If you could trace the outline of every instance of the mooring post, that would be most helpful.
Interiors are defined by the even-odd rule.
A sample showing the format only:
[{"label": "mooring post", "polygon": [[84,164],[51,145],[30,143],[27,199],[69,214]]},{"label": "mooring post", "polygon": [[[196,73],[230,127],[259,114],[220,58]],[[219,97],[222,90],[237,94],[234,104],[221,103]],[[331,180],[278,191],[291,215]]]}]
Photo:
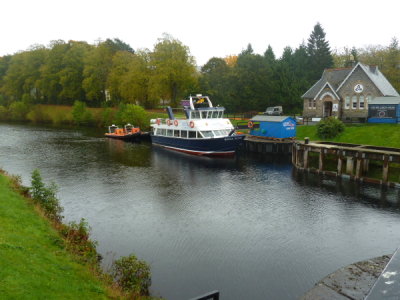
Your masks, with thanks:
[{"label": "mooring post", "polygon": [[354,165],[354,161],[353,157],[348,157],[350,156],[346,157],[347,161],[346,159],[346,173],[351,174],[349,175],[353,175]]},{"label": "mooring post", "polygon": [[296,154],[297,150],[297,146],[294,142],[292,145],[292,164],[297,167],[296,156],[297,156]]},{"label": "mooring post", "polygon": [[308,169],[308,155],[309,149],[308,151],[307,147],[304,147],[303,162],[304,169]]},{"label": "mooring post", "polygon": [[323,171],[324,163],[324,151],[326,151],[322,148],[320,149],[319,158],[319,172],[322,172]]},{"label": "mooring post", "polygon": [[362,174],[362,170],[363,160],[360,156],[360,153],[358,153],[357,161],[356,166],[356,172],[355,177],[356,179],[360,179]]},{"label": "mooring post", "polygon": [[389,167],[389,159],[388,155],[384,155],[383,160],[383,170],[382,179],[383,183],[386,183],[388,181]]},{"label": "mooring post", "polygon": [[369,159],[365,158],[363,161],[363,173],[366,174],[369,170]]},{"label": "mooring post", "polygon": [[342,173],[343,160],[342,151],[338,150],[337,149],[338,153],[337,151],[338,159],[337,170],[337,174],[339,177]]}]

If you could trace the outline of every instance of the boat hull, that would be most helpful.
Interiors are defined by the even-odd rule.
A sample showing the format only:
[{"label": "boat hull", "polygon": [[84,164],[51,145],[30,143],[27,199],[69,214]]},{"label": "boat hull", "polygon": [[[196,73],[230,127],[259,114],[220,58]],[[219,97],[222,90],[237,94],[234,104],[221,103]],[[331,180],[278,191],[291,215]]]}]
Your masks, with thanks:
[{"label": "boat hull", "polygon": [[158,136],[152,135],[151,138],[153,144],[176,151],[182,152],[195,155],[214,156],[227,156],[234,155],[236,150],[242,142],[245,136],[243,135],[239,135],[224,137],[208,139],[192,139],[178,138],[162,136]]},{"label": "boat hull", "polygon": [[140,137],[140,133],[136,133],[132,134],[126,134],[122,135],[110,134],[105,134],[106,137],[116,139],[128,141],[134,141],[136,140]]}]

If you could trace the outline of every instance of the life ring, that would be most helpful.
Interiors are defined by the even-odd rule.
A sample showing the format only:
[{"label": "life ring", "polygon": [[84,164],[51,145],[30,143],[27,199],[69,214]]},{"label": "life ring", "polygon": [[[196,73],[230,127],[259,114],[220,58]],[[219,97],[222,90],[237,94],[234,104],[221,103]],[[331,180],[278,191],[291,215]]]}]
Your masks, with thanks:
[{"label": "life ring", "polygon": [[254,124],[252,121],[249,121],[248,124],[248,128],[253,128]]},{"label": "life ring", "polygon": [[178,120],[174,120],[174,125],[177,126],[178,126]]},{"label": "life ring", "polygon": [[161,124],[161,120],[159,119],[157,119],[156,124],[159,125]]},{"label": "life ring", "polygon": [[171,120],[168,119],[167,121],[167,125],[170,126],[171,124]]},{"label": "life ring", "polygon": [[194,128],[195,125],[193,121],[190,121],[189,126],[192,128]]}]

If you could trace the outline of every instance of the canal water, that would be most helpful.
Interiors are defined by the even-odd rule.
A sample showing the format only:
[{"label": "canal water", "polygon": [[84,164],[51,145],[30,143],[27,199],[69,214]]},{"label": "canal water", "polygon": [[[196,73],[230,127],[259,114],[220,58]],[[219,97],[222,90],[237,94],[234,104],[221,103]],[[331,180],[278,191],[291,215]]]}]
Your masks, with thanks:
[{"label": "canal water", "polygon": [[375,187],[296,173],[287,159],[255,157],[244,153],[229,159],[200,158],[153,147],[148,143],[137,144],[105,139],[98,130],[78,129],[55,129],[46,127],[0,124],[0,167],[12,174],[22,175],[24,185],[29,185],[31,172],[37,167],[46,182],[54,181],[59,187],[59,194],[66,221],[78,221],[84,217],[92,228],[92,237],[99,242],[98,250],[104,257],[104,268],[108,267],[113,258],[133,253],[150,264],[152,272],[152,293],[167,299],[187,299],[218,289],[222,299],[297,299],[323,277],[341,267],[354,262],[394,252],[400,244],[400,190],[392,189],[382,191]]}]

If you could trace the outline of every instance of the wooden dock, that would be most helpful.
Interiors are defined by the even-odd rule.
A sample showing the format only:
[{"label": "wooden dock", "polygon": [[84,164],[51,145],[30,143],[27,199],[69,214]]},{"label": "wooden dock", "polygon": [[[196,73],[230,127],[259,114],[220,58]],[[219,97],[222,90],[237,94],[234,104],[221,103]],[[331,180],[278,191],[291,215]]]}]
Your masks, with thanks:
[{"label": "wooden dock", "polygon": [[288,154],[292,153],[292,151],[294,140],[292,139],[277,139],[265,138],[247,135],[244,141],[243,146],[243,150],[250,152],[262,153],[269,154]]},{"label": "wooden dock", "polygon": [[400,188],[400,149],[374,146],[327,142],[318,142],[308,143],[307,141],[301,142],[297,141],[293,146],[292,157],[292,162],[295,167],[300,170],[340,177],[362,182],[366,182]]}]

